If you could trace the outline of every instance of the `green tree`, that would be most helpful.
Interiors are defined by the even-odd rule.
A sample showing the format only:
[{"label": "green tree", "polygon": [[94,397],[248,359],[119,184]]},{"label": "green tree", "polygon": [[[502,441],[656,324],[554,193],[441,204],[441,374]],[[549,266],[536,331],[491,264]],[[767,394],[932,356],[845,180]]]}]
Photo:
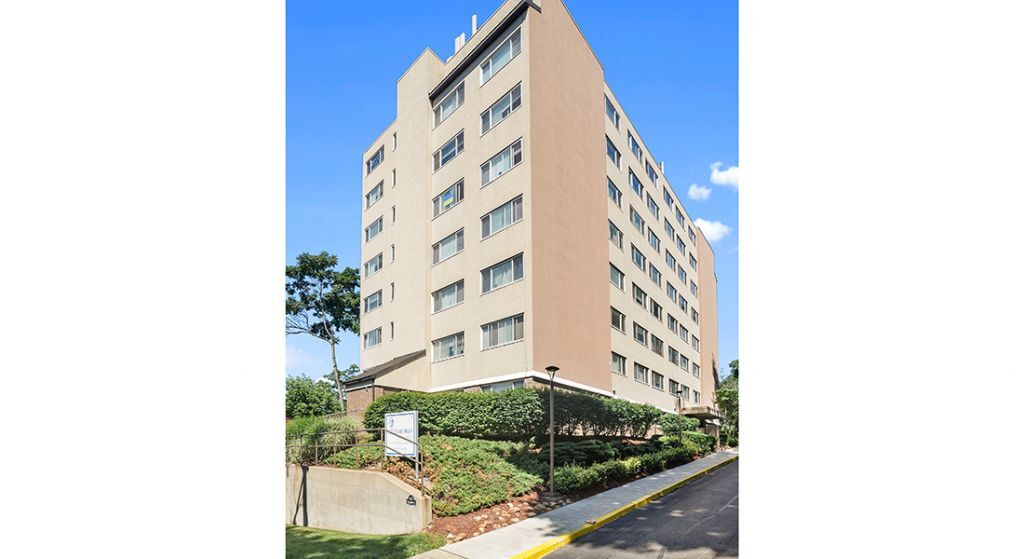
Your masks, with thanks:
[{"label": "green tree", "polygon": [[[345,401],[343,397],[339,397],[339,393],[332,373],[323,374],[322,381],[327,383],[330,387],[331,393],[335,399],[341,401],[342,411],[347,410],[347,401]],[[358,364],[351,364],[347,369],[338,371],[342,383],[346,381],[359,373],[360,371]]]},{"label": "green tree", "polygon": [[723,381],[715,393],[715,398],[718,407],[724,417],[723,426],[723,430],[726,435],[732,437],[738,437],[739,415],[739,364],[738,360],[733,360],[730,364],[730,375]]},{"label": "green tree", "polygon": [[308,334],[327,342],[330,348],[332,361],[332,373],[337,391],[339,405],[343,405],[341,397],[341,380],[337,366],[336,346],[339,341],[338,334],[344,330],[359,335],[359,320],[360,302],[358,269],[347,267],[340,272],[335,269],[338,263],[337,257],[322,251],[318,256],[303,252],[297,257],[295,265],[286,266],[286,334]]},{"label": "green tree", "polygon": [[340,411],[340,405],[331,388],[331,382],[314,381],[307,377],[301,376],[299,377],[287,377],[286,382],[286,395],[285,406],[286,417],[292,418],[323,415]]},{"label": "green tree", "polygon": [[739,370],[739,363],[738,359],[729,362],[730,372],[730,378],[734,378],[738,380]]}]

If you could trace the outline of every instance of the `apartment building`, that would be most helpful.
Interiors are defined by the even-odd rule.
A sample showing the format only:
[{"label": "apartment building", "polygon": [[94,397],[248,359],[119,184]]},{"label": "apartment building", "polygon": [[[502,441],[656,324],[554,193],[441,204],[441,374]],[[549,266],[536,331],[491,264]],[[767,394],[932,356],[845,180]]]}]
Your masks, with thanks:
[{"label": "apartment building", "polygon": [[667,179],[666,172],[605,82],[603,68],[561,0],[506,0],[485,22],[455,39],[456,52],[445,61],[427,48],[397,81],[397,118],[370,144],[362,158],[363,191],[361,373],[346,384],[350,412],[358,414],[375,398],[392,391],[500,390],[547,383],[546,365],[559,366],[555,385],[711,418],[717,363],[717,308],[714,254]]}]

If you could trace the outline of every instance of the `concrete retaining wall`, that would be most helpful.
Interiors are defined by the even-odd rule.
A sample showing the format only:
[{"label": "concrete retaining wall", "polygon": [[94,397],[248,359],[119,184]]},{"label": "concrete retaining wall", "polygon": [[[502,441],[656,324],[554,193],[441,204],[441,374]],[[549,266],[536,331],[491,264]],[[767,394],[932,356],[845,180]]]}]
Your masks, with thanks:
[{"label": "concrete retaining wall", "polygon": [[[303,466],[288,464],[286,474],[286,523],[295,525],[366,534],[399,534],[416,532],[425,528],[431,520],[431,500],[414,487],[386,473],[308,466],[304,476]],[[303,507],[303,493],[307,498]]]}]

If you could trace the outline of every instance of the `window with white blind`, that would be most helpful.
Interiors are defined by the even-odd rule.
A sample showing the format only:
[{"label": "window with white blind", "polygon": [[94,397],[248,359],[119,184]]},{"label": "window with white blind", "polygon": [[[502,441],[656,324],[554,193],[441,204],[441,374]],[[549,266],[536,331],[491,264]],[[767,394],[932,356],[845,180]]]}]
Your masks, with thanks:
[{"label": "window with white blind", "polygon": [[433,258],[433,264],[437,264],[461,252],[464,248],[464,230],[461,229],[456,232],[446,237],[432,246]]},{"label": "window with white blind", "polygon": [[521,30],[517,29],[510,37],[501,43],[480,65],[480,84],[483,85],[520,53],[522,45],[521,38]]},{"label": "window with white blind", "polygon": [[383,291],[379,290],[374,293],[364,298],[364,313],[368,313],[380,307],[382,302],[382,292]]},{"label": "window with white blind", "polygon": [[481,187],[485,186],[521,163],[523,158],[522,140],[520,139],[512,143],[481,166]]},{"label": "window with white blind", "polygon": [[383,257],[382,252],[368,261],[364,265],[364,278],[372,276],[374,274],[382,268],[383,261]]},{"label": "window with white blind", "polygon": [[464,279],[433,292],[432,294],[433,312],[439,312],[464,302]]},{"label": "window with white blind", "polygon": [[521,253],[492,266],[481,271],[481,283],[482,293],[487,293],[491,291],[510,284],[523,278],[523,254]]},{"label": "window with white blind", "polygon": [[481,219],[481,238],[485,239],[501,231],[522,220],[523,216],[523,205],[522,196],[520,195],[485,215]]},{"label": "window with white blind", "polygon": [[381,199],[383,195],[383,181],[379,183],[365,195],[365,208],[368,209]]},{"label": "window with white blind", "polygon": [[432,361],[436,362],[461,356],[464,354],[464,332],[460,332],[432,341]]},{"label": "window with white blind", "polygon": [[611,352],[611,372],[620,375],[625,376],[626,372],[626,359],[625,357],[614,352]]},{"label": "window with white blind", "polygon": [[433,217],[435,218],[455,207],[464,199],[464,180],[460,179],[459,181],[446,189],[440,194],[433,199]]},{"label": "window with white blind", "polygon": [[640,382],[647,384],[648,382],[648,375],[649,369],[646,367],[638,363],[634,363],[634,379]]},{"label": "window with white blind", "polygon": [[652,371],[652,387],[658,390],[663,390],[664,380],[664,376],[659,373]]},{"label": "window with white blind", "polygon": [[365,242],[368,242],[373,239],[382,232],[383,228],[383,217],[380,217],[368,226],[364,231]]},{"label": "window with white blind", "polygon": [[436,126],[445,120],[461,106],[464,102],[465,90],[464,82],[462,82],[441,101],[434,109],[434,126]]},{"label": "window with white blind", "polygon": [[381,344],[382,338],[382,328],[378,327],[378,328],[368,332],[363,335],[364,340],[364,348],[368,348],[376,346]]},{"label": "window with white blind", "polygon": [[481,326],[481,349],[484,350],[516,342],[522,340],[524,336],[524,315],[520,314],[514,316],[501,319]]},{"label": "window with white blind", "polygon": [[481,114],[481,134],[484,134],[507,118],[513,112],[521,106],[521,82],[507,92],[497,101]]},{"label": "window with white blind", "polygon": [[646,347],[648,344],[648,338],[649,332],[644,328],[638,324],[639,323],[634,322],[634,339]]},{"label": "window with white blind", "polygon": [[464,150],[464,131],[461,130],[433,154],[433,170],[436,171],[452,160]]}]

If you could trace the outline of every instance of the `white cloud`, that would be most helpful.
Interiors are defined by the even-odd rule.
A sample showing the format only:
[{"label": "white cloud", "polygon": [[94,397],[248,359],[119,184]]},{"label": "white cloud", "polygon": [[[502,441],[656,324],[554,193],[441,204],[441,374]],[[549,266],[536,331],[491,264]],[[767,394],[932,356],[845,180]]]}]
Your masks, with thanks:
[{"label": "white cloud", "polygon": [[690,185],[688,192],[688,198],[695,200],[707,200],[711,193],[711,188],[704,186],[700,186],[694,183]]},{"label": "white cloud", "polygon": [[711,171],[710,182],[717,185],[729,186],[735,189],[739,189],[739,168],[736,166],[729,167],[723,171],[721,168],[723,164],[720,160],[711,165]]},{"label": "white cloud", "polygon": [[698,218],[694,221],[703,233],[709,243],[716,243],[725,237],[732,229],[719,221],[708,221],[701,218]]}]

